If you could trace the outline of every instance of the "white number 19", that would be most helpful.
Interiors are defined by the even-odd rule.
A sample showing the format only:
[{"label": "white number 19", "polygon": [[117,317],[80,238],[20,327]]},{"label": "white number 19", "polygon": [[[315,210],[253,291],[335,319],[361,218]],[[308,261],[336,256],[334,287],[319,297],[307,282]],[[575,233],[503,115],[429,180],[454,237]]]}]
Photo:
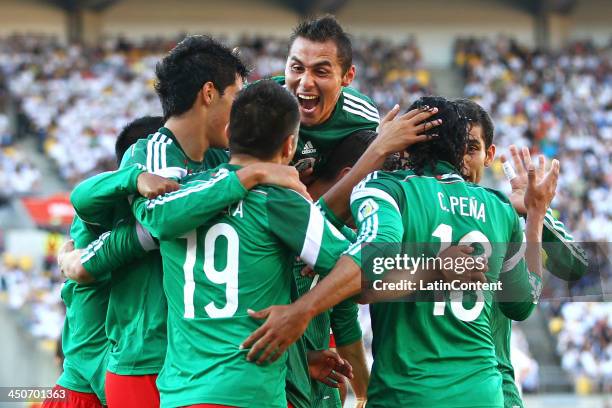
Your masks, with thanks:
[{"label": "white number 19", "polygon": [[[238,307],[238,280],[239,238],[237,232],[230,224],[220,223],[211,227],[207,232],[204,239],[204,259],[203,270],[208,280],[215,284],[225,285],[226,302],[222,308],[218,308],[212,301],[205,306],[205,310],[211,318],[225,318],[233,316],[236,312]],[[187,250],[186,257],[183,267],[185,281],[184,288],[184,318],[194,318],[195,313],[193,301],[195,288],[194,269],[196,259],[197,241],[196,231],[192,231],[185,236],[187,243]],[[227,246],[226,267],[221,270],[216,270],[214,263],[215,257],[215,244],[217,239],[222,236],[227,239]]]}]

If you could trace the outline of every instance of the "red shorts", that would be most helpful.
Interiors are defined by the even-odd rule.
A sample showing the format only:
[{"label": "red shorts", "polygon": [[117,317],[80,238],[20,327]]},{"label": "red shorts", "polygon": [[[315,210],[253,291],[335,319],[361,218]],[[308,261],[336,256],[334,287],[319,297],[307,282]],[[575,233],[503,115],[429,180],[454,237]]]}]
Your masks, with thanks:
[{"label": "red shorts", "polygon": [[131,408],[135,407],[142,408],[158,408],[160,405],[160,399],[158,390],[156,384],[157,374],[135,376],[123,375],[118,375],[107,371],[106,376],[105,391],[108,408]]},{"label": "red shorts", "polygon": [[56,399],[52,398],[47,399],[42,403],[42,408],[102,408],[103,406],[97,396],[93,393],[87,393],[74,391],[66,388],[56,384],[53,389],[53,394],[62,395],[65,397]]},{"label": "red shorts", "polygon": [[335,337],[333,333],[330,334],[330,339],[329,348],[336,348],[336,346]]}]

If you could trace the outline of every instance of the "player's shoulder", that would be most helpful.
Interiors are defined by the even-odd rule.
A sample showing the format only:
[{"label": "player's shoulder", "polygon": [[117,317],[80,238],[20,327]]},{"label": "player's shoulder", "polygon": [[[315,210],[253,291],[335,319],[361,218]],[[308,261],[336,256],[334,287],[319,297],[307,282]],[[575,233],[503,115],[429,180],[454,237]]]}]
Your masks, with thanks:
[{"label": "player's shoulder", "polygon": [[368,123],[374,123],[378,124],[380,121],[379,113],[375,103],[372,99],[351,87],[342,87],[342,98],[338,99],[341,106],[342,111],[346,116],[351,117],[353,121]]},{"label": "player's shoulder", "polygon": [[261,185],[252,189],[251,192],[263,196],[268,203],[278,203],[282,205],[282,203],[297,205],[301,205],[305,206],[314,204],[312,202],[304,197],[296,191],[288,188],[272,185]]},{"label": "player's shoulder", "polygon": [[514,209],[510,200],[507,195],[500,191],[495,189],[483,186],[469,182],[465,182],[468,189],[474,192],[474,194],[481,195],[485,199],[495,205],[499,205],[510,213],[514,215]]},{"label": "player's shoulder", "polygon": [[377,197],[391,203],[394,207],[399,208],[403,200],[402,187],[402,181],[406,176],[405,171],[375,171],[369,174],[359,183],[354,188],[351,195],[351,203],[363,198],[372,197]]}]

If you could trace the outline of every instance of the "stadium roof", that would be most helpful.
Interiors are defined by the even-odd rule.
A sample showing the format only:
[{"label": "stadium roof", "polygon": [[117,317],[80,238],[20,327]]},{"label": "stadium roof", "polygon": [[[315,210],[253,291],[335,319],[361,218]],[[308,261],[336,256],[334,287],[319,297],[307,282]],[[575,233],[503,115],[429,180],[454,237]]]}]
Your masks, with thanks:
[{"label": "stadium roof", "polygon": [[[265,0],[288,8],[300,15],[306,15],[314,13],[328,12],[332,13],[337,11],[352,0]],[[507,3],[513,7],[521,9],[533,14],[537,14],[543,12],[553,12],[565,14],[571,11],[579,0],[498,0],[497,1]],[[43,2],[49,3],[68,11],[87,10],[100,11],[120,1],[130,1],[128,0],[39,0]],[[405,5],[410,6],[411,2],[418,4],[420,0],[408,0]]]}]

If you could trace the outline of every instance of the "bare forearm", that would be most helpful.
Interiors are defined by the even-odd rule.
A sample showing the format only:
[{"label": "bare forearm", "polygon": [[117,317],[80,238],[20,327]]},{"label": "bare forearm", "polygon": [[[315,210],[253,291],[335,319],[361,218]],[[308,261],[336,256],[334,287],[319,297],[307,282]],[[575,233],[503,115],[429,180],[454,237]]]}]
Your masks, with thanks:
[{"label": "bare forearm", "polygon": [[541,279],[542,275],[542,261],[541,257],[542,245],[542,236],[544,216],[546,214],[536,211],[528,211],[525,229],[525,233],[527,244],[525,252],[525,257],[529,271],[537,274]]},{"label": "bare forearm", "polygon": [[353,373],[354,377],[351,381],[351,385],[357,398],[366,398],[369,379],[369,371],[367,365],[364,346],[362,340],[359,340],[351,344],[343,346],[338,346],[337,350],[341,357],[347,360],[353,368]]},{"label": "bare forearm", "polygon": [[358,265],[348,256],[342,256],[330,274],[322,280],[311,290],[294,303],[295,307],[305,311],[311,319],[324,311],[329,309],[343,300],[359,293],[361,289],[361,271]]}]

